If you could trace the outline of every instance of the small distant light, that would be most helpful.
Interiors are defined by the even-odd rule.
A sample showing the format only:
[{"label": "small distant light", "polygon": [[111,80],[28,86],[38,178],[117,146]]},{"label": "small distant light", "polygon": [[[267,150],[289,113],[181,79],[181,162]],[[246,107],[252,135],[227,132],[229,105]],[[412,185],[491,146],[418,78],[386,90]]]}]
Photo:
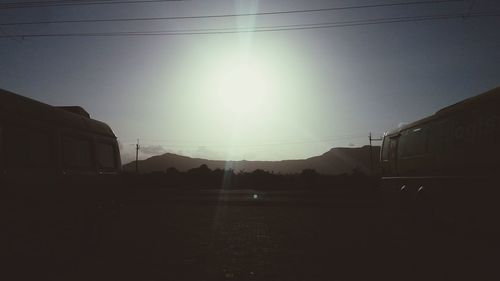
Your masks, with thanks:
[{"label": "small distant light", "polygon": [[253,199],[258,199],[258,195],[257,194],[253,194]]}]

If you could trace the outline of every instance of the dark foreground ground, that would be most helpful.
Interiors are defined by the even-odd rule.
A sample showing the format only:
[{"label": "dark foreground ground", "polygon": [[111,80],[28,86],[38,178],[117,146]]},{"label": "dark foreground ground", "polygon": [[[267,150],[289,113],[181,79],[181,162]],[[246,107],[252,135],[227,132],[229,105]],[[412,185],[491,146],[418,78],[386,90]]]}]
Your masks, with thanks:
[{"label": "dark foreground ground", "polygon": [[[500,275],[500,237],[493,234],[464,232],[451,225],[418,220],[406,215],[392,215],[380,206],[376,198],[358,198],[320,193],[313,196],[293,196],[242,191],[227,195],[215,193],[208,197],[225,197],[223,201],[217,203],[201,200],[190,200],[179,198],[175,200],[139,200],[123,202],[121,208],[98,221],[86,219],[90,226],[75,233],[80,226],[78,218],[61,233],[53,234],[43,226],[27,228],[26,232],[37,233],[38,241],[33,241],[33,235],[17,236],[8,231],[4,233],[2,250],[5,260],[2,280],[24,279],[53,280],[497,280]],[[60,245],[53,250],[51,245],[55,240]],[[39,245],[42,240],[53,241],[44,245]],[[269,198],[261,203],[254,200]],[[310,198],[303,202],[296,198]]]}]

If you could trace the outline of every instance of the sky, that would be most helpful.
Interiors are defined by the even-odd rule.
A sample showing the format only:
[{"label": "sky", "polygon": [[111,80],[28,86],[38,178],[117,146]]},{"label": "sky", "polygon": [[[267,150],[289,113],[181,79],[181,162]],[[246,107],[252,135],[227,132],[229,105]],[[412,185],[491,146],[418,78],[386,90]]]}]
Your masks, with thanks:
[{"label": "sky", "polygon": [[[21,1],[0,0],[0,88],[53,105],[81,105],[95,118],[110,125],[118,137],[123,163],[133,160],[136,140],[141,140],[140,159],[168,152],[194,157],[228,160],[267,160],[300,159],[319,155],[334,147],[355,147],[368,144],[368,133],[377,137],[387,130],[432,114],[440,108],[500,86],[500,2],[495,0],[435,1],[382,0],[308,1],[269,0],[227,1],[143,1],[122,0],[127,3],[14,8],[8,4]],[[29,22],[46,22],[90,19],[143,19],[108,22],[18,24]],[[151,20],[159,17],[190,17],[173,19]],[[62,3],[80,3],[84,0],[58,1]],[[414,20],[429,16],[438,16],[432,20]],[[381,19],[392,23],[372,24]]]}]

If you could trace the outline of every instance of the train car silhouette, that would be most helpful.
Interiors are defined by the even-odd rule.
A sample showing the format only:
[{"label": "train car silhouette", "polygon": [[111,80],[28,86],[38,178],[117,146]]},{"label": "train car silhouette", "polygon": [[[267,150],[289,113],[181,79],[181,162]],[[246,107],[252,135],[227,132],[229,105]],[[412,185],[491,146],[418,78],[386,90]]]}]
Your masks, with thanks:
[{"label": "train car silhouette", "polygon": [[39,181],[43,179],[61,176],[118,174],[121,170],[121,161],[116,136],[107,124],[90,118],[89,114],[82,108],[77,106],[61,107],[55,107],[0,89],[0,168],[2,176],[10,181]]},{"label": "train car silhouette", "polygon": [[473,214],[482,213],[478,216],[474,216],[474,220],[494,211],[499,193],[500,183],[496,180],[500,172],[500,87],[439,110],[434,115],[390,131],[384,135],[380,158],[383,176],[381,190],[389,202],[401,209],[419,213],[429,213],[453,220],[461,219]]}]

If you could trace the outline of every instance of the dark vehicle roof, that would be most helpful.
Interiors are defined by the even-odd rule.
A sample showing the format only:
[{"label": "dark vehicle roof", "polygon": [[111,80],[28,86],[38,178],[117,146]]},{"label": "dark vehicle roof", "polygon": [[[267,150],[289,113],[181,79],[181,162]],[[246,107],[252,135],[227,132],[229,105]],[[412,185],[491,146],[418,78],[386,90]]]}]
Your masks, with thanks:
[{"label": "dark vehicle roof", "polygon": [[82,130],[108,137],[116,138],[116,136],[108,125],[97,120],[91,119],[87,112],[82,107],[62,107],[60,108],[48,105],[26,97],[21,96],[5,90],[0,89],[0,112],[4,112],[9,115],[16,116],[23,119],[27,119],[36,120],[44,122],[56,124],[61,127],[70,128],[78,130]]},{"label": "dark vehicle roof", "polygon": [[77,114],[81,115],[85,117],[90,118],[90,115],[86,110],[79,106],[57,106],[57,108],[61,109]]},{"label": "dark vehicle roof", "polygon": [[439,118],[445,116],[458,112],[467,108],[471,108],[480,105],[500,105],[500,87],[498,87],[478,95],[464,100],[449,106],[442,108],[432,115],[414,122],[405,125],[391,130],[385,133],[388,136],[395,135],[409,128],[412,128],[426,123]]}]

